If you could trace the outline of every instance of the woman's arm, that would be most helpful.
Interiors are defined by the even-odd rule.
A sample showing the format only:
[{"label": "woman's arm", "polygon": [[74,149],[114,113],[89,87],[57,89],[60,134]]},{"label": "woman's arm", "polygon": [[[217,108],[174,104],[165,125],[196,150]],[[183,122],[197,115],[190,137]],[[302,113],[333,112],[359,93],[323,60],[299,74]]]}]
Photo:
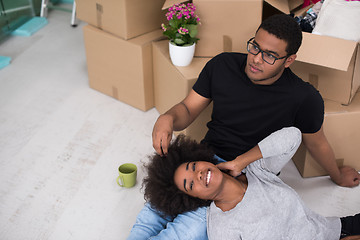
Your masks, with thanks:
[{"label": "woman's arm", "polygon": [[239,156],[232,161],[227,162],[218,164],[218,168],[227,171],[233,176],[238,176],[245,167],[251,163],[262,158],[264,159],[264,168],[274,173],[278,173],[282,168],[291,158],[296,151],[299,146],[301,142],[301,134],[300,130],[294,127],[287,127],[289,128],[284,128],[273,133],[258,143],[259,144],[247,152]]},{"label": "woman's arm", "polygon": [[259,143],[259,146],[263,156],[263,163],[262,167],[275,174],[279,173],[284,166],[293,156],[296,152],[302,140],[302,136],[301,132],[298,128],[292,127],[288,127],[275,132],[270,135]]}]

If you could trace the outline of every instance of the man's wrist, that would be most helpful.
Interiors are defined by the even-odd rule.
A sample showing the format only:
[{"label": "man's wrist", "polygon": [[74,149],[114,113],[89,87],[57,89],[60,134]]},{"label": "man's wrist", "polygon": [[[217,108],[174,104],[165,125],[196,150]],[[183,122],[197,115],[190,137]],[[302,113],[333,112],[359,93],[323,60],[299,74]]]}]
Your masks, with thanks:
[{"label": "man's wrist", "polygon": [[342,176],[340,171],[338,171],[338,172],[334,174],[330,174],[330,177],[332,181],[338,185],[341,185],[343,180]]}]

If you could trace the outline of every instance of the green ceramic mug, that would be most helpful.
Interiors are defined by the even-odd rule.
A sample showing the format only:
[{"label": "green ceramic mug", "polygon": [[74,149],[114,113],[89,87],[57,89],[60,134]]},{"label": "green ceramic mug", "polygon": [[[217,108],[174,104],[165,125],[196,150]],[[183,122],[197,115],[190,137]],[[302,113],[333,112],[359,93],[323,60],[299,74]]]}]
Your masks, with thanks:
[{"label": "green ceramic mug", "polygon": [[134,164],[130,163],[126,163],[121,165],[120,165],[118,169],[119,175],[117,178],[117,182],[119,186],[123,187],[130,188],[134,186],[136,182],[137,172],[137,166]]}]

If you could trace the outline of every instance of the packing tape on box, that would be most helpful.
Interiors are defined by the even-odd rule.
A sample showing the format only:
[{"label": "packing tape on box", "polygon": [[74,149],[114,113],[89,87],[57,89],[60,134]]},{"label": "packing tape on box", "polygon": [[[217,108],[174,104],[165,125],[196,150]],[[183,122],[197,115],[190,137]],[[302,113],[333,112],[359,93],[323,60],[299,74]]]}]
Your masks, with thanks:
[{"label": "packing tape on box", "polygon": [[102,28],[102,22],[103,6],[101,4],[97,3],[96,4],[97,21],[97,25],[101,30]]},{"label": "packing tape on box", "polygon": [[313,74],[309,74],[309,83],[314,86],[317,90],[319,85],[318,81],[319,83],[318,79],[318,75]]},{"label": "packing tape on box", "polygon": [[223,51],[226,52],[232,52],[233,47],[232,46],[232,38],[230,36],[224,35],[223,36]]},{"label": "packing tape on box", "polygon": [[112,95],[115,99],[119,99],[118,88],[117,88],[113,86],[112,89]]}]

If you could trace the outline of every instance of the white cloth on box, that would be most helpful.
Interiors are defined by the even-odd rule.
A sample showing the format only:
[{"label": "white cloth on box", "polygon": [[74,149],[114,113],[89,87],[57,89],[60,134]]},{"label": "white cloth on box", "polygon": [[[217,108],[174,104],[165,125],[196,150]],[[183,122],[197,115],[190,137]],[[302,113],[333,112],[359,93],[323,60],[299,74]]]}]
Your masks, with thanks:
[{"label": "white cloth on box", "polygon": [[345,39],[360,42],[360,1],[330,0],[326,0],[323,4],[317,18],[315,27],[312,33],[316,34],[323,35]]}]

